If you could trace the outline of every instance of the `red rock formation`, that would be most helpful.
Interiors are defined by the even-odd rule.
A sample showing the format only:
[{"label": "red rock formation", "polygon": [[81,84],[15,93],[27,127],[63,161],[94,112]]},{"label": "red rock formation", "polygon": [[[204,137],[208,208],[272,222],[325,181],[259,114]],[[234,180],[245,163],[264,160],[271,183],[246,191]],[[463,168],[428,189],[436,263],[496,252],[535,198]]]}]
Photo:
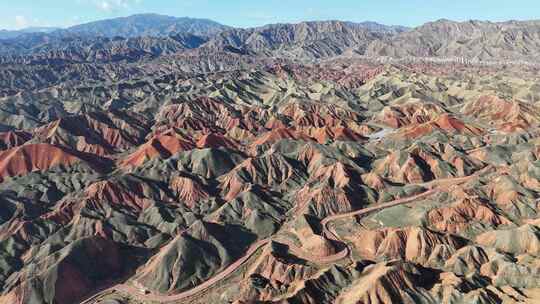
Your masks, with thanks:
[{"label": "red rock formation", "polygon": [[506,225],[511,224],[511,221],[505,217],[496,213],[489,205],[477,199],[465,198],[467,199],[461,199],[452,204],[451,206],[439,208],[432,210],[427,214],[428,221],[436,230],[452,233],[457,233],[462,232],[469,227],[472,221],[480,222],[486,224],[496,227],[500,225]]},{"label": "red rock formation", "polygon": [[516,100],[510,101],[504,100],[496,96],[487,95],[479,98],[478,100],[468,103],[463,107],[462,112],[467,115],[483,120],[498,127],[500,131],[510,132],[521,129],[527,129],[534,125],[540,124],[540,109],[537,105]]},{"label": "red rock formation", "polygon": [[[56,209],[41,216],[41,218],[66,226],[69,222],[80,220],[80,212],[83,208],[89,210],[95,210],[106,214],[110,214],[110,206],[117,206],[138,213],[144,210],[150,206],[152,201],[145,194],[146,190],[144,184],[139,182],[129,180],[122,184],[114,181],[105,180],[96,182],[88,186],[79,197],[67,197],[59,202]],[[102,222],[98,221],[93,224],[92,230],[96,235],[107,236],[110,234],[105,229]],[[162,198],[166,201],[168,199]]]},{"label": "red rock formation", "polygon": [[361,116],[357,113],[334,104],[329,104],[309,102],[291,102],[279,109],[279,113],[291,118],[293,121],[293,125],[299,128],[307,127],[322,128],[328,127],[333,129],[341,126],[345,126],[350,122],[356,122],[361,120]]},{"label": "red rock formation", "polygon": [[5,149],[10,149],[22,145],[28,141],[33,137],[30,133],[23,131],[9,131],[7,132],[0,132],[0,150]]},{"label": "red rock formation", "polygon": [[402,162],[401,158],[403,157],[402,153],[392,153],[376,163],[373,172],[390,180],[396,182],[417,183],[426,181],[430,178],[428,173],[425,169],[414,156],[414,155],[407,153],[406,157]]},{"label": "red rock formation", "polygon": [[202,136],[197,140],[196,145],[199,148],[218,148],[223,147],[228,148],[233,150],[237,150],[241,147],[236,141],[228,138],[220,134],[210,133]]},{"label": "red rock formation", "polygon": [[483,167],[482,162],[478,160],[458,152],[449,145],[440,145],[428,146],[414,144],[406,151],[402,151],[392,152],[384,158],[377,160],[374,164],[374,168],[373,172],[388,180],[396,182],[415,183],[437,179],[468,175],[477,170]]},{"label": "red rock formation", "polygon": [[101,181],[92,184],[85,189],[86,198],[98,202],[107,202],[111,204],[117,204],[129,207],[138,210],[143,210],[150,204],[150,200],[146,199],[144,193],[144,187],[142,183],[129,182],[127,186],[121,186],[118,184],[111,181]]},{"label": "red rock formation", "polygon": [[208,199],[210,196],[206,191],[203,186],[198,181],[188,177],[180,176],[176,176],[171,179],[170,186],[177,196],[180,201],[184,203],[191,208],[195,207],[199,201]]},{"label": "red rock formation", "polygon": [[401,105],[398,105],[386,107],[376,116],[375,121],[396,129],[414,124],[416,125],[426,123],[435,119],[441,114],[445,113],[445,109],[435,104],[414,100]]},{"label": "red rock formation", "polygon": [[[95,154],[101,156],[107,156],[117,152],[126,150],[138,144],[138,137],[141,136],[139,128],[147,123],[143,119],[137,117],[134,114],[130,116],[125,114],[131,120],[135,120],[128,123],[123,119],[126,117],[118,117],[112,113],[87,113],[89,114],[64,117],[52,122],[37,129],[33,132],[36,138],[41,141],[65,147],[83,152]],[[130,123],[139,125],[131,125]]]},{"label": "red rock formation", "polygon": [[23,175],[35,171],[44,171],[59,165],[68,166],[81,161],[78,157],[63,149],[49,144],[30,144],[17,147],[0,152],[0,176],[2,179],[7,177]]},{"label": "red rock formation", "polygon": [[156,130],[166,130],[173,127],[186,130],[191,132],[194,131],[227,130],[240,125],[242,123],[231,114],[236,111],[226,104],[207,97],[201,97],[191,101],[178,104],[174,104],[162,107],[157,117],[158,124]]},{"label": "red rock formation", "polygon": [[436,130],[440,130],[446,133],[456,134],[475,135],[479,135],[484,133],[484,130],[478,127],[468,124],[466,124],[462,121],[448,114],[442,114],[437,118],[428,122],[419,124],[413,124],[399,131],[397,136],[403,136],[407,138],[417,138],[432,133]]},{"label": "red rock formation", "polygon": [[251,187],[251,184],[247,183],[241,178],[236,174],[227,174],[222,179],[220,186],[222,190],[222,195],[225,201],[230,201],[237,197],[237,195],[247,190]]},{"label": "red rock formation", "polygon": [[267,121],[264,126],[265,128],[270,130],[277,129],[286,129],[287,127],[287,126],[283,121],[276,117],[272,116]]},{"label": "red rock formation", "polygon": [[430,274],[426,271],[422,272],[417,266],[409,263],[398,261],[389,261],[391,262],[377,264],[368,266],[364,271],[361,278],[352,283],[350,288],[346,290],[336,299],[335,303],[351,303],[374,304],[411,303],[412,295],[417,299],[421,299],[426,296],[427,290],[423,288],[429,286],[430,282],[433,278],[434,274]]},{"label": "red rock formation", "polygon": [[120,161],[119,165],[123,167],[134,166],[139,166],[146,162],[147,160],[158,157],[167,158],[179,152],[194,149],[194,144],[178,136],[172,132],[168,132],[166,133],[155,136],[146,143],[142,145],[135,151]]},{"label": "red rock formation", "polygon": [[429,260],[433,251],[437,245],[444,245],[449,246],[455,250],[463,246],[464,242],[460,239],[450,235],[442,234],[420,227],[409,227],[407,228],[385,228],[377,230],[363,230],[358,234],[358,238],[351,237],[351,239],[362,256],[372,259],[384,257],[392,259],[404,259],[417,262],[424,263]]},{"label": "red rock formation", "polygon": [[502,174],[494,178],[485,188],[489,198],[491,200],[500,208],[506,212],[516,215],[522,216],[523,208],[529,209],[531,205],[536,209],[536,204],[531,196],[527,196],[524,190],[525,190],[514,178],[503,172],[501,172]]},{"label": "red rock formation", "polygon": [[382,177],[375,173],[371,172],[361,176],[362,180],[362,182],[371,188],[376,190],[380,190],[386,188],[388,185],[387,181],[385,181]]},{"label": "red rock formation", "polygon": [[269,279],[272,283],[287,284],[293,284],[307,278],[315,272],[315,268],[304,265],[288,261],[287,259],[282,257],[277,252],[273,252],[268,245],[263,252],[260,258],[256,261],[254,266],[248,272],[250,275],[257,274]]},{"label": "red rock formation", "polygon": [[317,235],[313,235],[308,238],[302,240],[302,249],[314,257],[327,257],[337,253],[336,247],[329,240],[322,236]]},{"label": "red rock formation", "polygon": [[53,303],[64,304],[78,303],[90,292],[103,287],[104,283],[116,278],[123,270],[124,261],[121,255],[118,245],[111,241],[97,237],[91,237],[78,240],[74,246],[69,246],[62,250],[62,254],[51,255],[46,257],[44,262],[34,266],[37,271],[27,275],[21,274],[18,279],[22,282],[14,289],[0,297],[0,303],[28,303],[36,300],[32,295],[41,294],[50,297]]},{"label": "red rock formation", "polygon": [[352,169],[348,168],[347,166],[340,162],[335,163],[327,166],[321,166],[316,169],[310,173],[310,180],[320,182],[325,182],[335,187],[344,189],[348,186],[350,186],[353,181],[351,179],[351,173]]},{"label": "red rock formation", "polygon": [[334,60],[331,65],[304,66],[306,65],[289,64],[285,65],[280,63],[273,64],[268,71],[282,79],[287,79],[292,78],[296,80],[311,81],[322,81],[320,80],[335,82],[341,86],[348,88],[355,88],[361,86],[367,81],[375,77],[384,71],[380,66],[365,64],[357,64],[343,63],[337,64]]},{"label": "red rock formation", "polygon": [[302,245],[302,250],[314,257],[327,257],[336,253],[337,253],[337,250],[333,243],[325,237],[320,234],[320,232],[316,231],[312,225],[308,216],[304,215],[300,215],[297,219],[294,230],[296,234]]},{"label": "red rock formation", "polygon": [[[298,172],[297,174],[298,169],[294,167],[287,159],[280,154],[271,154],[258,157],[248,158],[237,166],[223,177],[221,178],[225,181],[236,179],[245,183],[249,183],[263,185],[278,185],[299,179]],[[237,178],[232,178],[235,174]]]},{"label": "red rock formation", "polygon": [[330,215],[349,212],[361,206],[362,202],[354,199],[354,194],[350,193],[343,189],[331,187],[326,184],[320,186],[314,187],[305,186],[296,193],[295,200],[295,208],[298,214],[307,213],[314,214],[323,217]]}]

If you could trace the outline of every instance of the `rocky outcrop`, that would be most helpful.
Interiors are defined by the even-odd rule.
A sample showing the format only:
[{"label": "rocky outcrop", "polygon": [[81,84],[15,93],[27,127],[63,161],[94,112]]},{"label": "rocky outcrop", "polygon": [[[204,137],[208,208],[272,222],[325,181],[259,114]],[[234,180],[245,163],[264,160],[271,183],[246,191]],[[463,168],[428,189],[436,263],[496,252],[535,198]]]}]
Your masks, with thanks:
[{"label": "rocky outcrop", "polygon": [[536,255],[540,254],[540,228],[532,225],[525,225],[518,228],[503,230],[496,230],[487,232],[480,235],[475,239],[481,245],[492,247],[503,252],[518,254],[527,254]]},{"label": "rocky outcrop", "polygon": [[491,206],[481,200],[470,198],[463,199],[460,199],[449,206],[435,209],[429,212],[427,217],[430,224],[437,230],[452,233],[463,233],[466,229],[470,227],[472,221],[491,226],[492,227],[496,227],[500,225],[509,225],[513,223],[504,216],[500,214]]},{"label": "rocky outcrop", "polygon": [[41,303],[54,303],[65,304],[77,302],[83,299],[96,289],[105,287],[112,283],[115,278],[119,278],[127,269],[127,264],[121,248],[118,244],[99,237],[93,237],[79,240],[57,252],[52,252],[40,262],[31,263],[19,273],[8,279],[8,287],[4,296],[0,298],[1,303],[27,303],[31,301],[37,301]]},{"label": "rocky outcrop", "polygon": [[22,131],[9,131],[7,132],[1,132],[0,135],[0,150],[5,150],[13,148],[22,145],[27,142],[33,137],[30,133]]},{"label": "rocky outcrop", "polygon": [[74,154],[63,149],[49,144],[29,144],[10,149],[0,152],[0,178],[4,179],[8,177],[24,175],[25,174],[36,171],[45,171],[58,166],[69,166],[82,161],[81,159]]},{"label": "rocky outcrop", "polygon": [[404,136],[408,138],[415,138],[427,135],[432,133],[436,131],[439,131],[457,134],[472,135],[479,135],[485,132],[479,127],[469,124],[467,124],[460,120],[448,114],[443,114],[430,121],[423,123],[418,124],[414,124],[402,130],[398,133],[400,136]]},{"label": "rocky outcrop", "polygon": [[197,285],[211,277],[233,262],[241,253],[250,240],[250,235],[243,235],[244,243],[235,245],[228,240],[227,228],[199,221],[192,225],[189,230],[177,236],[168,243],[160,252],[147,262],[136,276],[136,280],[147,288],[163,293],[181,291]]},{"label": "rocky outcrop", "polygon": [[422,263],[426,263],[436,251],[437,246],[443,245],[454,251],[464,246],[466,242],[459,237],[437,233],[424,228],[416,227],[409,227],[411,228],[395,229],[390,228],[370,231],[362,231],[355,237],[351,238],[355,245],[356,249],[362,256],[372,259],[382,258],[389,259],[403,259]]},{"label": "rocky outcrop", "polygon": [[126,157],[125,159],[121,160],[119,165],[123,167],[135,166],[139,166],[143,164],[148,160],[156,157],[167,158],[179,152],[193,149],[195,144],[178,136],[171,132],[167,134],[161,134],[152,138],[146,143],[140,146],[137,150]]}]

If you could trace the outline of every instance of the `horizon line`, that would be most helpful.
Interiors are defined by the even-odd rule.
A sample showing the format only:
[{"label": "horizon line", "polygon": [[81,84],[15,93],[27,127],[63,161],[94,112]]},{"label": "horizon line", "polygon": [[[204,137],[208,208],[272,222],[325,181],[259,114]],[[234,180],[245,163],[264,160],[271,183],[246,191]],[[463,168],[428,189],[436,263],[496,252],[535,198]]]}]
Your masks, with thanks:
[{"label": "horizon line", "polygon": [[180,19],[204,20],[218,23],[220,25],[236,29],[248,29],[259,28],[272,25],[297,24],[319,22],[346,22],[356,24],[369,23],[373,23],[385,26],[394,27],[402,27],[412,29],[420,27],[429,23],[448,21],[457,23],[478,22],[494,23],[525,22],[540,21],[540,19],[526,19],[514,18],[497,20],[481,19],[476,19],[472,18],[459,20],[458,19],[440,18],[432,20],[413,26],[398,24],[390,24],[372,20],[355,21],[344,19],[336,19],[332,18],[326,19],[308,19],[299,21],[281,22],[276,22],[266,23],[259,25],[243,27],[245,26],[234,26],[209,18],[203,17],[181,16],[168,15],[164,14],[148,12],[149,13],[139,13],[128,15],[93,20],[68,26],[33,26],[17,29],[10,29],[4,28],[0,30],[6,32],[15,32],[36,29],[64,30],[83,25],[86,25],[98,22],[128,18],[138,16],[150,16],[150,15]]}]

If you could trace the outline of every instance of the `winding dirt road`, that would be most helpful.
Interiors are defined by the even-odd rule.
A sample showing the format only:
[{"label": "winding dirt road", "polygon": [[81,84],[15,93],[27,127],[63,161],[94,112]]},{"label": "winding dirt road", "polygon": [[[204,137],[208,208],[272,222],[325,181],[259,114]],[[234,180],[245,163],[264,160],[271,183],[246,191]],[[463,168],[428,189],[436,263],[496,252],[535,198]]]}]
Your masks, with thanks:
[{"label": "winding dirt road", "polygon": [[[348,244],[339,239],[338,235],[329,227],[329,223],[341,219],[349,217],[366,215],[373,212],[392,207],[405,204],[428,197],[441,191],[440,187],[446,187],[463,183],[485,172],[492,167],[489,166],[469,176],[464,177],[443,179],[425,183],[417,184],[429,188],[425,192],[408,197],[398,199],[385,203],[355,211],[330,216],[322,220],[321,224],[323,228],[322,234],[328,239],[332,240],[339,244],[343,249],[335,254],[328,256],[314,256],[306,252],[302,249],[287,241],[279,240],[278,242],[288,246],[291,253],[301,258],[315,263],[324,264],[335,262],[343,259],[350,255],[351,250]],[[193,296],[206,290],[233,273],[241,266],[249,260],[257,251],[272,241],[274,238],[267,238],[259,241],[251,246],[249,248],[245,255],[213,277],[197,286],[189,290],[173,295],[151,293],[149,294],[144,294],[137,288],[128,284],[122,283],[104,290],[81,302],[81,304],[88,304],[95,300],[102,295],[115,291],[121,291],[133,295],[137,295],[137,299],[165,303],[177,302]]]}]

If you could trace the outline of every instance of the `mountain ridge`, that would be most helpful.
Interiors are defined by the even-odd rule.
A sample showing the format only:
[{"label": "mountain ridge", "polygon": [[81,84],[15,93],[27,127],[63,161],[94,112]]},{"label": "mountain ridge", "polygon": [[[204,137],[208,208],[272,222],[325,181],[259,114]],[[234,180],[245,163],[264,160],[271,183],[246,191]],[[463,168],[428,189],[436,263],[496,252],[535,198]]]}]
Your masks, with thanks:
[{"label": "mountain ridge", "polygon": [[58,30],[61,28],[55,27],[27,27],[29,28],[25,28],[18,30],[12,30],[0,29],[0,39],[8,39],[15,38],[22,35],[30,33],[50,33]]},{"label": "mountain ridge", "polygon": [[[140,54],[134,57],[115,56],[114,61],[154,58],[163,54],[178,54],[197,48],[203,53],[225,51],[250,56],[299,60],[315,60],[346,56],[389,57],[395,58],[416,57],[454,58],[458,57],[483,61],[513,60],[535,62],[540,58],[540,20],[494,22],[477,20],[455,21],[444,19],[429,22],[414,28],[384,25],[370,21],[359,23],[336,20],[270,24],[251,28],[233,28],[205,19],[181,18],[152,14],[141,14],[84,24],[48,33],[28,33],[9,39],[0,40],[0,56],[5,55],[19,57],[30,56],[23,62],[36,61],[34,57],[39,54],[39,61],[51,62],[60,58],[56,50],[63,51],[69,46],[69,53],[75,54],[73,58],[63,56],[62,61],[73,59],[77,62],[88,53],[98,51],[108,53],[118,53],[118,43],[123,40],[121,48],[129,48],[119,53]],[[171,37],[186,36],[187,42],[180,47],[166,47],[170,51],[163,52],[163,46],[169,44]],[[102,44],[103,38],[111,39],[115,42]],[[7,63],[15,61],[4,57],[0,62]],[[132,42],[144,40],[144,47]]]},{"label": "mountain ridge", "polygon": [[119,36],[130,38],[140,36],[166,36],[176,33],[187,33],[202,36],[211,36],[230,27],[209,19],[185,17],[177,17],[155,14],[136,14],[131,16],[100,20],[73,26],[62,30],[68,33],[73,34],[89,35],[110,37]]}]

